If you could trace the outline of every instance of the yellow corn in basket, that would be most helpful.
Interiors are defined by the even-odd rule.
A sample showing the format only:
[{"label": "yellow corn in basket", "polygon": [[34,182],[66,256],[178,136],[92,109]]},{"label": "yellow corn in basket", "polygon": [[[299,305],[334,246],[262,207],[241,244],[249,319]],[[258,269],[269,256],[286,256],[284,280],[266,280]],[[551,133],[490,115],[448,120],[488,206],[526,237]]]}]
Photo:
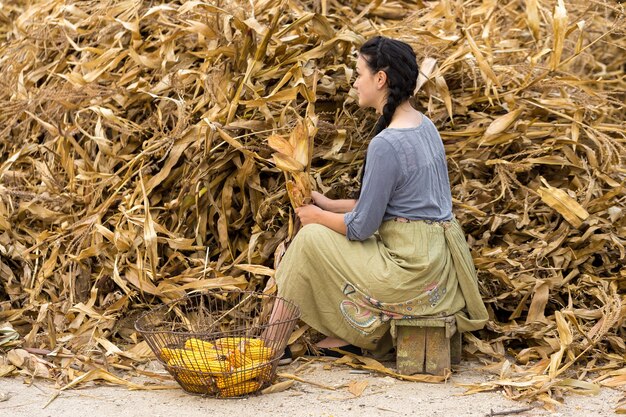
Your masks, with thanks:
[{"label": "yellow corn in basket", "polygon": [[[275,377],[277,365],[300,314],[299,308],[292,303],[279,297],[256,292],[234,291],[214,291],[188,296],[146,312],[136,321],[135,328],[144,337],[159,361],[186,392],[222,398],[241,397],[254,393],[271,384]],[[271,324],[270,319],[275,305],[277,310]]]}]

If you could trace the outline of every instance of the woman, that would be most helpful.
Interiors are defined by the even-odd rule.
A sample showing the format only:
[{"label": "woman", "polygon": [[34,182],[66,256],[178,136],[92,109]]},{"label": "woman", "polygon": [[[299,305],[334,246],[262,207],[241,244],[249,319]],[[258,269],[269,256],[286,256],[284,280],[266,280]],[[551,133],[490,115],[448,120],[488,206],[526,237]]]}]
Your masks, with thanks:
[{"label": "woman", "polygon": [[[276,272],[278,295],[294,302],[301,308],[303,321],[326,336],[317,346],[326,349],[352,345],[378,353],[385,353],[393,347],[389,335],[390,319],[406,316],[456,315],[459,331],[477,330],[483,327],[487,319],[487,313],[478,291],[474,266],[462,231],[452,215],[452,203],[444,147],[434,123],[410,105],[409,100],[415,90],[418,71],[415,54],[409,44],[383,37],[374,37],[359,49],[354,86],[361,107],[373,107],[380,116],[373,138],[368,146],[359,200],[332,200],[316,192],[312,196],[314,204],[297,208],[296,212],[304,226],[292,242]],[[280,316],[279,305],[271,320]]]}]

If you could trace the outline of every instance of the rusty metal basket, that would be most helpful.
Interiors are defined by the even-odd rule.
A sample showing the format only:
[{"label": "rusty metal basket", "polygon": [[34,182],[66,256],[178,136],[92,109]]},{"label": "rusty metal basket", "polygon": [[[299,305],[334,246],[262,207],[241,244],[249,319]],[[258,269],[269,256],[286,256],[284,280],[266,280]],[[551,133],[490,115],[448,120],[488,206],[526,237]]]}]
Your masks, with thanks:
[{"label": "rusty metal basket", "polygon": [[[277,365],[295,325],[300,317],[300,310],[295,304],[276,296],[256,292],[236,291],[213,291],[188,296],[146,312],[135,323],[135,328],[144,337],[159,361],[186,392],[217,397],[242,397],[258,391],[271,384],[275,377]],[[271,324],[270,318],[275,304],[279,306]]]}]

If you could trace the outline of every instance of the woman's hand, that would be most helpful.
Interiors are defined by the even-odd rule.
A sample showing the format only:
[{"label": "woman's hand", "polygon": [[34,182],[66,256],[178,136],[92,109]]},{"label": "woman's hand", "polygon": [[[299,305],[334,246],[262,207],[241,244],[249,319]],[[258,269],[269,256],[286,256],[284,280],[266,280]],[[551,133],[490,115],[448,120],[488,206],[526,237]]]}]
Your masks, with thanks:
[{"label": "woman's hand", "polygon": [[316,205],[310,204],[311,205],[306,205],[296,208],[295,210],[303,226],[310,224],[319,224],[325,226],[338,233],[345,235],[346,233],[346,226],[344,222],[344,216],[345,215],[324,210]]},{"label": "woman's hand", "polygon": [[315,205],[309,204],[311,205],[306,205],[296,208],[295,210],[302,224],[304,225],[316,223],[320,223],[321,217],[323,210]]},{"label": "woman's hand", "polygon": [[333,200],[316,191],[312,191],[311,196],[312,199],[314,204],[324,210],[332,211],[331,207]]}]

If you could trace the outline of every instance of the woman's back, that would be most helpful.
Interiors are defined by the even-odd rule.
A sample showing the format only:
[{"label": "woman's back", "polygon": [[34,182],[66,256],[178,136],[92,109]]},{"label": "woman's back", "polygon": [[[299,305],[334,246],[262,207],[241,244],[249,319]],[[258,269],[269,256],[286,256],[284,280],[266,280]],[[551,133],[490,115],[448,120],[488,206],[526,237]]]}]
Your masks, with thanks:
[{"label": "woman's back", "polygon": [[421,125],[413,128],[387,128],[380,134],[393,148],[397,157],[400,170],[400,175],[395,189],[391,196],[385,215],[385,220],[394,217],[401,217],[413,220],[417,219],[442,221],[450,219],[452,214],[452,206],[449,180],[444,147],[439,134],[433,123],[428,118],[424,117]]},{"label": "woman's back", "polygon": [[375,232],[383,221],[395,218],[402,218],[412,220],[446,221],[452,217],[452,206],[449,181],[445,153],[441,139],[435,126],[428,118],[423,117],[420,126],[408,128],[386,128],[373,139],[369,146],[362,190],[358,203],[353,211],[345,215],[348,238],[352,240],[363,240]]}]

